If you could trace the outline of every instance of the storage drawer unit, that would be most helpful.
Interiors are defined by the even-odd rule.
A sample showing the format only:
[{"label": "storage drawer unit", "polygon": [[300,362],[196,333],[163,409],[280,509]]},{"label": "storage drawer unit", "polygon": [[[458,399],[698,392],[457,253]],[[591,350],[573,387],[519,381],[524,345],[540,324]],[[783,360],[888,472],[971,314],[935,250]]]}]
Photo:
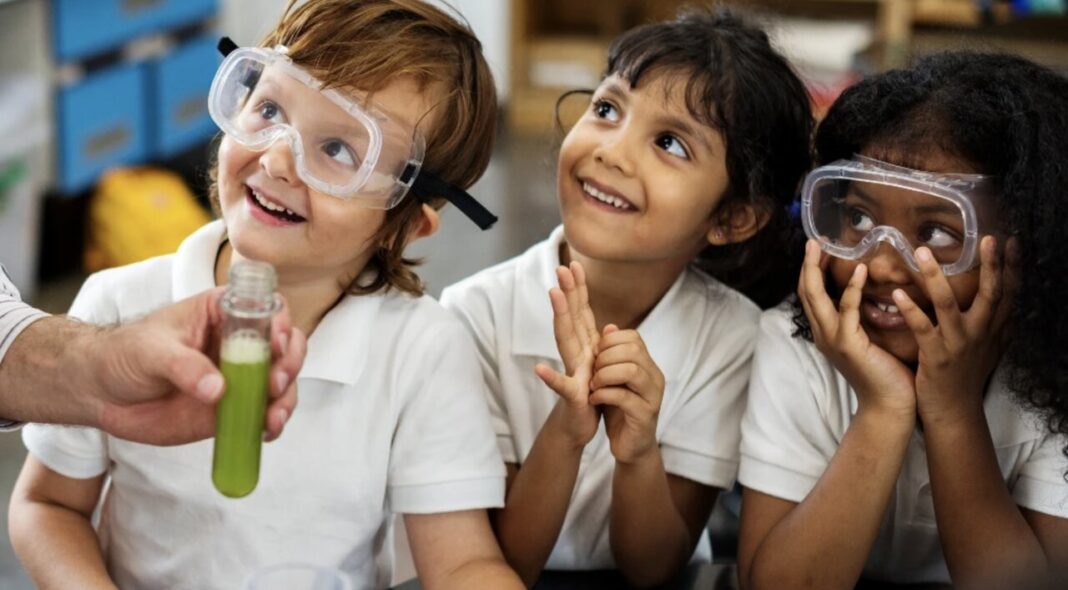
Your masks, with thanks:
[{"label": "storage drawer unit", "polygon": [[153,107],[150,111],[151,133],[154,156],[164,158],[172,156],[202,141],[209,139],[217,130],[208,113],[207,98],[214,75],[222,57],[216,48],[217,38],[213,35],[206,35],[187,42],[153,63],[151,75],[151,95]]},{"label": "storage drawer unit", "polygon": [[213,15],[217,9],[217,0],[53,0],[52,9],[54,53],[57,61],[64,62],[83,58],[112,49],[138,36],[184,26]]},{"label": "storage drawer unit", "polygon": [[58,90],[56,105],[58,125],[58,152],[59,186],[64,192],[73,193],[86,188],[104,170],[113,165],[137,163],[146,158],[149,152],[147,125],[147,83],[146,66],[142,64],[125,64],[92,74],[74,85]]}]

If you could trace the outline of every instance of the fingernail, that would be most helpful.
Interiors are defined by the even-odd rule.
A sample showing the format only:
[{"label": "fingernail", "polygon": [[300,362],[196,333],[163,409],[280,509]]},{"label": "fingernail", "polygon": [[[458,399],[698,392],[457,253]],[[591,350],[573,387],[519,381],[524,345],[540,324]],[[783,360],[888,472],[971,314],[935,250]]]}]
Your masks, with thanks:
[{"label": "fingernail", "polygon": [[285,391],[289,381],[288,375],[283,371],[278,371],[275,376],[275,380],[278,393],[281,394]]},{"label": "fingernail", "polygon": [[196,392],[198,397],[207,402],[215,402],[221,397],[224,386],[224,381],[221,375],[215,373],[204,376],[198,383]]},{"label": "fingernail", "polygon": [[905,299],[905,295],[903,291],[899,289],[895,289],[892,293],[892,298],[897,302],[903,302]]},{"label": "fingernail", "polygon": [[281,419],[280,423],[283,427],[285,425],[289,417],[289,414],[287,410],[283,408],[279,410],[279,415],[280,413]]},{"label": "fingernail", "polygon": [[923,262],[927,262],[931,260],[931,253],[926,247],[922,247],[916,251],[916,255],[919,260]]}]

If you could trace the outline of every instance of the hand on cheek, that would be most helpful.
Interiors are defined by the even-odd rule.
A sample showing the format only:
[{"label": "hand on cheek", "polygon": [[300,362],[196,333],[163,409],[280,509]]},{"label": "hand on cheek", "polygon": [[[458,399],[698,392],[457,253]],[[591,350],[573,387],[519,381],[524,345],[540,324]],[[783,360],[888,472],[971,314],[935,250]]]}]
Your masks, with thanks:
[{"label": "hand on cheek", "polygon": [[981,267],[978,292],[969,309],[963,313],[949,282],[927,248],[919,248],[916,253],[923,288],[934,306],[937,325],[901,290],[894,291],[894,299],[919,345],[919,362],[916,375],[916,388],[919,413],[925,424],[956,419],[982,412],[983,390],[1003,351],[1006,325],[1010,314],[1016,281],[1012,265],[1006,265],[997,253],[995,239],[987,235],[980,244]]},{"label": "hand on cheek", "polygon": [[873,410],[889,412],[905,420],[915,420],[916,398],[913,372],[898,359],[872,342],[860,323],[860,308],[863,287],[867,278],[867,266],[858,263],[843,292],[837,307],[826,291],[824,278],[830,257],[822,254],[817,242],[809,239],[798,287],[798,296],[810,323],[814,340],[819,349],[846,378],[858,396],[859,411]]}]

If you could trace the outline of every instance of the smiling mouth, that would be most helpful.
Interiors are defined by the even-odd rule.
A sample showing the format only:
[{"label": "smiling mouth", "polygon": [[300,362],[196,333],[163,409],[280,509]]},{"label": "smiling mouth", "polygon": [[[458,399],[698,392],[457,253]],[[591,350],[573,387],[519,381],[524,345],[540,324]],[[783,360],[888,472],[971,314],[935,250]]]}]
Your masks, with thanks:
[{"label": "smiling mouth", "polygon": [[265,213],[280,220],[292,223],[297,223],[306,221],[306,219],[287,208],[282,207],[270,201],[249,186],[245,185],[246,196],[248,200]]},{"label": "smiling mouth", "polygon": [[861,303],[861,316],[870,327],[880,330],[895,331],[907,329],[907,325],[902,314],[897,306],[893,304],[875,300],[865,297]]},{"label": "smiling mouth", "polygon": [[621,211],[635,211],[636,209],[633,205],[623,198],[609,194],[596,188],[588,182],[582,181],[582,189],[586,196],[592,199]]}]

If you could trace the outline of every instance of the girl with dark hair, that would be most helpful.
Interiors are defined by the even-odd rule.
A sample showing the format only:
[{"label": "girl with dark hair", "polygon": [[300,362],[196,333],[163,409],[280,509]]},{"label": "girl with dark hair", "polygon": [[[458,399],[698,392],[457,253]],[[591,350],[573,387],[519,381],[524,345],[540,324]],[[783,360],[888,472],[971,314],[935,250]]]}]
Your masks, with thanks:
[{"label": "girl with dark hair", "polygon": [[745,487],[739,553],[739,577],[747,588],[851,588],[862,578],[901,583],[948,583],[967,588],[1065,588],[1068,582],[1068,488],[1063,436],[1068,427],[1068,317],[1060,310],[1068,285],[1068,244],[1063,235],[1068,212],[1068,80],[1021,58],[996,54],[953,52],[928,57],[911,68],[877,75],[847,90],[831,109],[815,138],[820,166],[809,175],[802,191],[801,213],[808,240],[796,301],[763,314],[742,433],[740,480]]},{"label": "girl with dark hair", "polygon": [[508,468],[506,507],[493,515],[494,527],[507,559],[529,585],[546,569],[583,570],[617,568],[633,584],[647,586],[666,581],[690,561],[711,558],[704,527],[718,492],[732,486],[737,468],[740,418],[760,309],[737,290],[766,305],[778,302],[793,286],[779,266],[787,262],[782,237],[788,206],[810,161],[811,116],[807,92],[784,58],[773,50],[765,33],[728,13],[693,12],[672,21],[636,28],[617,39],[610,49],[606,74],[581,119],[571,128],[560,149],[557,187],[564,226],[526,253],[445,290],[441,301],[463,318],[478,342],[498,440]]}]

